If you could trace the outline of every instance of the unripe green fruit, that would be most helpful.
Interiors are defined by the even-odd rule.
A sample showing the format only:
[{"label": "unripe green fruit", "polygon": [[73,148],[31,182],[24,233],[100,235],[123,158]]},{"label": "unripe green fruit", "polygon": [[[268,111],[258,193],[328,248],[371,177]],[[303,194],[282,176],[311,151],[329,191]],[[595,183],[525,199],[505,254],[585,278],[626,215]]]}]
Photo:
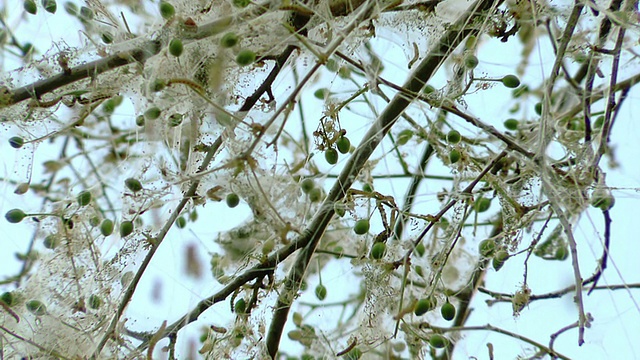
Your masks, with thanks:
[{"label": "unripe green fruit", "polygon": [[372,247],[370,254],[371,258],[377,260],[379,260],[383,258],[386,252],[386,243],[384,242],[376,242]]},{"label": "unripe green fruit", "polygon": [[83,191],[79,193],[77,197],[77,201],[80,206],[85,206],[89,204],[91,201],[91,197],[92,199],[91,193],[88,191]]},{"label": "unripe green fruit", "polygon": [[58,247],[60,245],[61,241],[59,237],[53,234],[49,234],[51,235],[46,236],[43,242],[44,247],[48,249],[54,249]]},{"label": "unripe green fruit", "polygon": [[144,114],[144,118],[148,120],[154,120],[160,117],[161,111],[158,107],[152,107],[148,109],[147,109]]},{"label": "unripe green fruit", "polygon": [[234,306],[234,309],[235,313],[240,314],[245,314],[247,309],[246,308],[246,301],[242,298],[238,300],[237,300]]},{"label": "unripe green fruit", "polygon": [[405,129],[400,132],[397,137],[396,142],[399,145],[404,145],[413,137],[414,133],[413,131],[409,129]]},{"label": "unripe green fruit", "polygon": [[133,233],[134,227],[134,225],[132,221],[123,221],[120,225],[120,236],[123,238],[128,236]]},{"label": "unripe green fruit", "polygon": [[346,214],[346,210],[344,204],[340,203],[335,203],[334,206],[334,210],[337,216],[342,217]]},{"label": "unripe green fruit", "polygon": [[449,131],[449,132],[447,135],[447,140],[449,143],[450,144],[455,144],[459,143],[461,139],[461,135],[460,134],[457,130],[453,129]]},{"label": "unripe green fruit", "polygon": [[97,216],[93,216],[89,219],[89,223],[91,227],[95,227],[99,225],[100,223],[100,218]]},{"label": "unripe green fruit", "polygon": [[114,224],[112,220],[108,219],[104,219],[101,224],[100,227],[100,231],[103,236],[108,236],[112,234],[114,229]]},{"label": "unripe green fruit", "polygon": [[473,69],[477,66],[479,62],[477,57],[476,56],[471,54],[472,55],[467,55],[464,59],[464,63],[466,68],[469,69]]},{"label": "unripe green fruit", "polygon": [[41,301],[35,300],[31,300],[27,302],[26,301],[25,305],[28,311],[37,316],[41,316],[47,314],[46,307]]},{"label": "unripe green fruit", "polygon": [[517,130],[519,125],[519,121],[515,119],[509,119],[504,122],[504,124],[505,128],[509,130],[513,130],[513,131]]},{"label": "unripe green fruit", "polygon": [[245,49],[246,50],[242,50],[237,54],[236,59],[236,63],[241,66],[246,66],[252,64],[256,59],[256,55],[253,51]]},{"label": "unripe green fruit", "polygon": [[95,16],[93,10],[90,9],[90,8],[83,6],[80,9],[80,17],[86,21],[93,20],[94,16]]},{"label": "unripe green fruit", "polygon": [[596,129],[601,129],[603,126],[605,117],[601,115],[601,116],[598,117],[593,124],[593,128]]},{"label": "unripe green fruit", "polygon": [[174,56],[177,57],[181,56],[181,53],[182,55],[184,49],[182,41],[179,39],[174,38],[170,41],[169,46],[169,53]]},{"label": "unripe green fruit", "polygon": [[506,261],[509,257],[509,253],[505,250],[499,250],[494,256],[492,262],[493,268],[497,271],[499,271],[503,266]]},{"label": "unripe green fruit", "polygon": [[169,126],[172,127],[176,127],[180,125],[182,123],[183,119],[183,115],[179,113],[175,113],[169,116]]},{"label": "unripe green fruit", "polygon": [[325,286],[321,284],[320,284],[316,286],[315,290],[315,294],[317,298],[321,301],[325,299],[327,294],[327,290]]},{"label": "unripe green fruit", "polygon": [[430,337],[429,342],[430,346],[434,348],[440,349],[446,347],[448,343],[448,340],[444,337],[443,336],[438,334],[435,334]]},{"label": "unripe green fruit", "polygon": [[609,190],[601,187],[599,187],[592,193],[591,200],[591,205],[600,209],[606,211],[612,208],[615,203],[615,199],[612,194]]},{"label": "unripe green fruit", "polygon": [[426,94],[430,94],[436,91],[436,89],[431,85],[426,85],[423,91]]},{"label": "unripe green fruit", "polygon": [[490,208],[491,204],[491,199],[481,197],[474,203],[474,207],[475,211],[479,213],[487,211]]},{"label": "unripe green fruit", "polygon": [[94,294],[91,294],[88,300],[88,306],[93,309],[99,309],[102,304],[102,299],[98,296]]},{"label": "unripe green fruit", "polygon": [[325,158],[328,163],[332,165],[334,165],[337,163],[339,156],[337,150],[332,148],[330,148],[325,151]]},{"label": "unripe green fruit", "polygon": [[437,300],[432,296],[429,297],[425,298],[424,298],[417,301],[414,307],[414,314],[417,316],[421,316],[435,308],[437,304]]},{"label": "unripe green fruit", "polygon": [[534,105],[534,110],[538,116],[542,114],[542,104],[543,103],[539,102]]},{"label": "unripe green fruit", "polygon": [[6,220],[11,223],[18,223],[20,222],[27,216],[22,210],[18,209],[13,209],[8,211],[5,215]]},{"label": "unripe green fruit", "polygon": [[452,149],[449,154],[449,159],[452,164],[453,164],[457,163],[460,159],[461,158],[461,154],[459,150],[455,149]]},{"label": "unripe green fruit", "polygon": [[321,200],[323,196],[323,193],[321,189],[319,188],[313,188],[309,193],[308,195],[311,202],[317,202]]},{"label": "unripe green fruit", "polygon": [[369,193],[372,193],[374,190],[373,185],[369,183],[365,183],[363,186],[362,191]]},{"label": "unripe green fruit", "polygon": [[157,92],[162,91],[165,87],[166,89],[166,81],[162,79],[155,79],[150,85],[150,90],[154,92]]},{"label": "unripe green fruit", "polygon": [[17,303],[17,300],[15,294],[12,292],[5,292],[1,295],[0,296],[0,301],[4,302],[4,304],[11,307]]},{"label": "unripe green fruit", "polygon": [[370,225],[369,220],[367,219],[361,219],[356,222],[354,226],[354,231],[357,235],[361,235],[365,234],[369,231]]},{"label": "unripe green fruit", "polygon": [[450,321],[454,318],[456,313],[456,309],[455,306],[447,301],[446,303],[442,305],[441,310],[441,314],[444,319],[448,321]]},{"label": "unripe green fruit", "polygon": [[103,32],[101,35],[101,40],[106,44],[110,44],[113,42],[114,38],[113,34],[112,34],[109,32]]},{"label": "unripe green fruit", "polygon": [[185,227],[186,227],[187,222],[185,218],[181,216],[176,219],[176,226],[181,229]]},{"label": "unripe green fruit", "polygon": [[479,252],[481,256],[486,257],[490,257],[495,251],[497,246],[494,240],[492,239],[487,239],[482,241],[479,245]]},{"label": "unripe green fruit", "polygon": [[77,16],[79,12],[79,11],[76,5],[73,3],[69,1],[66,1],[64,5],[65,11],[69,14],[73,16]]},{"label": "unripe green fruit", "polygon": [[45,9],[48,12],[54,15],[57,9],[57,4],[55,0],[42,0],[42,5]]},{"label": "unripe green fruit", "polygon": [[136,118],[136,125],[142,127],[140,126],[144,126],[145,122],[145,118],[144,115],[138,115]]},{"label": "unripe green fruit", "polygon": [[127,178],[125,181],[125,185],[130,191],[135,192],[141,191],[143,189],[142,185],[140,181],[134,178]]},{"label": "unripe green fruit", "polygon": [[35,15],[37,12],[37,6],[35,1],[33,0],[25,0],[23,3],[24,10],[33,15]]},{"label": "unripe green fruit", "polygon": [[319,88],[321,89],[317,89],[314,93],[314,97],[320,100],[324,100],[330,93],[329,89],[323,88]]},{"label": "unripe green fruit", "polygon": [[24,144],[24,139],[21,137],[16,136],[10,138],[9,141],[10,146],[17,149],[22,147]]},{"label": "unripe green fruit", "polygon": [[230,208],[234,208],[239,204],[240,200],[239,196],[238,195],[234,193],[231,193],[226,196],[226,203]]},{"label": "unripe green fruit", "polygon": [[232,32],[229,32],[222,36],[220,40],[220,45],[225,48],[230,48],[234,46],[239,42],[239,38],[236,34]]},{"label": "unripe green fruit", "polygon": [[520,81],[518,77],[514,75],[506,75],[501,80],[504,85],[509,88],[516,88],[520,85]]},{"label": "unripe green fruit", "polygon": [[344,154],[348,153],[351,146],[350,140],[346,137],[342,136],[337,140],[336,144],[337,148],[340,153]]},{"label": "unripe green fruit", "polygon": [[309,178],[305,178],[300,184],[303,193],[308,194],[311,190],[315,188],[315,184],[314,180]]},{"label": "unripe green fruit", "polygon": [[173,18],[175,14],[175,10],[174,6],[170,3],[166,1],[161,1],[159,5],[159,9],[162,17],[167,20]]},{"label": "unripe green fruit", "polygon": [[249,5],[251,1],[249,0],[233,0],[232,2],[234,6],[241,8],[243,8]]}]

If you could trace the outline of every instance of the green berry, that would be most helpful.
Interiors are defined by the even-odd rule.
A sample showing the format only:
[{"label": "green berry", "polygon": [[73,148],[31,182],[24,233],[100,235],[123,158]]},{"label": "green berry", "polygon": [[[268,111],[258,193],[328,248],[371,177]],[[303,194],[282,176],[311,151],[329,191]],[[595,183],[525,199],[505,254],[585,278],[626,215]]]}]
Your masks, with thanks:
[{"label": "green berry", "polygon": [[113,42],[114,38],[113,34],[109,32],[103,32],[101,35],[101,40],[106,44],[110,44]]},{"label": "green berry", "polygon": [[370,255],[372,259],[379,260],[383,258],[385,254],[386,250],[386,243],[384,242],[377,242],[372,246],[371,250]]},{"label": "green berry", "polygon": [[12,306],[16,304],[17,300],[15,294],[12,292],[5,292],[1,295],[0,296],[0,301],[4,302],[6,305],[11,307]]},{"label": "green berry", "polygon": [[497,247],[496,242],[492,239],[487,239],[480,242],[479,247],[479,252],[481,256],[486,257],[490,257],[495,251]]},{"label": "green berry", "polygon": [[508,120],[504,121],[504,126],[506,129],[514,131],[518,129],[519,123],[519,121],[515,119],[506,119]]},{"label": "green berry", "polygon": [[25,305],[28,310],[28,311],[37,316],[41,316],[47,314],[46,307],[41,301],[35,300],[31,300],[27,302],[26,301]]},{"label": "green berry", "polygon": [[93,216],[89,219],[89,223],[91,227],[95,227],[99,225],[100,223],[100,218],[97,216]]},{"label": "green berry", "polygon": [[449,154],[449,159],[452,164],[453,164],[457,163],[460,159],[461,158],[461,154],[459,150],[455,149],[452,149]]},{"label": "green berry", "polygon": [[451,129],[447,135],[447,140],[449,144],[456,144],[460,142],[461,138],[461,137],[460,133],[456,130],[453,129],[452,131]]},{"label": "green berry", "polygon": [[169,53],[174,56],[177,57],[181,56],[181,53],[182,55],[184,49],[182,41],[179,39],[175,38],[170,41],[169,46]]},{"label": "green berry", "polygon": [[222,36],[220,40],[220,45],[225,48],[230,48],[234,46],[239,42],[239,38],[236,34],[232,32],[229,32]]},{"label": "green berry", "polygon": [[317,89],[314,93],[314,97],[320,100],[324,100],[330,93],[329,89],[325,88],[319,88],[321,89]]},{"label": "green berry", "polygon": [[315,290],[315,294],[317,298],[321,301],[325,299],[327,294],[327,290],[325,286],[321,284],[320,284],[316,286]]},{"label": "green berry", "polygon": [[592,194],[591,199],[591,205],[602,210],[602,211],[606,211],[612,208],[615,203],[615,199],[612,194],[610,190],[602,187],[598,187]]},{"label": "green berry", "polygon": [[336,144],[337,148],[340,153],[344,154],[348,153],[351,147],[351,145],[350,141],[347,137],[343,136],[341,136],[336,142]]},{"label": "green berry", "polygon": [[321,189],[319,188],[313,188],[309,193],[309,200],[312,202],[317,202],[321,200],[323,196],[323,193]]},{"label": "green berry", "polygon": [[144,114],[144,118],[148,120],[154,120],[160,117],[161,111],[158,107],[152,107],[148,109],[147,109]]},{"label": "green berry", "polygon": [[125,185],[130,191],[135,192],[141,191],[143,188],[141,183],[138,179],[132,178],[127,178],[125,181]]},{"label": "green berry", "polygon": [[24,10],[33,15],[35,15],[37,12],[37,6],[35,1],[33,0],[25,0],[23,3]]},{"label": "green berry", "polygon": [[236,63],[241,66],[246,66],[252,64],[256,59],[256,55],[253,51],[247,49],[243,50],[242,50],[237,54],[236,59]]},{"label": "green berry", "polygon": [[414,133],[413,131],[409,129],[405,129],[400,132],[397,136],[396,143],[399,145],[404,145],[413,137]]},{"label": "green berry", "polygon": [[593,124],[593,128],[596,129],[601,129],[603,126],[605,117],[601,115],[601,116],[598,117]]},{"label": "green berry", "polygon": [[233,0],[232,2],[234,6],[241,8],[243,8],[249,5],[251,1],[249,0]]},{"label": "green berry", "polygon": [[437,300],[432,296],[429,297],[425,298],[424,298],[417,301],[414,307],[414,314],[417,316],[421,316],[435,308],[437,304]]},{"label": "green berry", "polygon": [[365,183],[363,186],[362,191],[369,193],[372,193],[374,190],[373,185],[369,183]]},{"label": "green berry", "polygon": [[123,221],[120,225],[120,236],[123,238],[128,236],[132,234],[134,229],[134,225],[132,221]]},{"label": "green berry", "polygon": [[542,114],[542,104],[543,103],[539,102],[534,105],[534,110],[538,116]]},{"label": "green berry", "polygon": [[313,179],[309,178],[305,178],[300,184],[303,193],[308,194],[311,190],[315,188],[315,183]]},{"label": "green berry", "polygon": [[346,214],[346,210],[344,204],[340,203],[335,203],[334,206],[334,210],[337,216],[342,217]]},{"label": "green berry", "polygon": [[91,197],[92,199],[91,193],[88,191],[83,191],[79,193],[77,197],[77,201],[80,206],[85,206],[89,204],[91,201]]},{"label": "green berry", "polygon": [[186,227],[187,221],[183,216],[181,216],[176,219],[176,226],[180,229],[182,229]]},{"label": "green berry", "polygon": [[66,1],[64,5],[65,11],[69,14],[73,16],[77,16],[79,12],[79,11],[76,5],[73,3],[69,1]]},{"label": "green berry", "polygon": [[44,238],[43,243],[44,247],[48,249],[54,249],[58,247],[60,245],[61,241],[59,237],[53,234],[50,234]]},{"label": "green berry", "polygon": [[465,57],[464,60],[465,67],[468,69],[473,69],[477,66],[479,62],[477,57],[474,55],[470,54]]},{"label": "green berry", "polygon": [[426,94],[430,94],[436,91],[436,89],[431,85],[426,85],[423,91]]},{"label": "green berry", "polygon": [[144,126],[145,122],[145,118],[144,115],[138,115],[136,118],[136,125],[142,127],[140,126]]},{"label": "green berry", "polygon": [[94,16],[94,12],[90,8],[83,6],[80,9],[80,16],[83,20],[88,21],[93,20]]},{"label": "green berry", "polygon": [[182,123],[184,115],[179,113],[175,113],[169,116],[169,126],[171,127],[175,127],[179,126]]},{"label": "green berry", "polygon": [[474,209],[479,213],[487,211],[490,208],[491,204],[491,199],[480,197],[474,204]]},{"label": "green berry", "polygon": [[234,306],[234,309],[235,313],[240,314],[245,314],[246,310],[246,301],[242,298],[238,300],[237,300]]},{"label": "green berry", "polygon": [[99,309],[102,304],[102,299],[98,296],[94,294],[91,294],[88,301],[88,306],[93,309]]},{"label": "green berry", "polygon": [[442,305],[441,310],[441,314],[444,319],[448,321],[450,321],[454,318],[456,313],[456,309],[455,306],[447,301],[446,303]]},{"label": "green berry", "polygon": [[166,88],[167,84],[165,80],[161,79],[155,79],[150,85],[150,90],[154,92],[158,92],[161,91]]},{"label": "green berry", "polygon": [[333,148],[330,148],[325,151],[325,158],[328,163],[332,165],[334,165],[337,163],[339,156],[337,150]]},{"label": "green berry", "polygon": [[112,220],[108,219],[104,219],[100,225],[100,231],[103,236],[108,236],[112,234],[114,229],[114,224]]},{"label": "green berry", "polygon": [[440,349],[446,347],[448,343],[448,340],[444,337],[443,336],[438,334],[435,334],[430,337],[429,342],[430,346],[434,348]]},{"label": "green berry", "polygon": [[370,225],[369,220],[367,219],[361,219],[356,222],[354,226],[354,231],[357,235],[361,235],[365,234],[369,231]]},{"label": "green berry", "polygon": [[17,149],[22,147],[24,144],[24,139],[21,137],[16,136],[10,138],[9,141],[10,146]]},{"label": "green berry", "polygon": [[497,271],[499,271],[503,266],[506,261],[509,257],[509,253],[505,250],[499,250],[494,256],[492,262],[493,268]]},{"label": "green berry", "polygon": [[516,88],[520,85],[520,81],[518,77],[514,75],[506,75],[501,80],[504,85],[509,88]]},{"label": "green berry", "polygon": [[13,209],[8,211],[5,215],[6,220],[11,223],[18,223],[20,222],[27,216],[22,210],[18,209]]},{"label": "green berry", "polygon": [[54,15],[57,9],[57,4],[55,0],[42,0],[42,5],[45,9],[48,12]]},{"label": "green berry", "polygon": [[239,196],[238,195],[234,193],[231,193],[226,196],[226,203],[228,207],[233,208],[234,208],[239,204],[240,200]]},{"label": "green berry", "polygon": [[175,10],[174,6],[170,3],[166,1],[161,1],[159,5],[159,9],[162,17],[167,20],[173,18],[175,14]]}]

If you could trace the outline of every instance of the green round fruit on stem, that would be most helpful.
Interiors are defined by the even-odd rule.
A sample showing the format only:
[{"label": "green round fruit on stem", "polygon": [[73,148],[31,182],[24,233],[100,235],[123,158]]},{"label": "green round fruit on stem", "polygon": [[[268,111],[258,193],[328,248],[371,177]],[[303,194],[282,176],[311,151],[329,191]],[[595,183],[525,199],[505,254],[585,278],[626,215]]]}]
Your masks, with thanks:
[{"label": "green round fruit on stem", "polygon": [[593,191],[591,198],[591,205],[602,210],[603,211],[607,211],[613,207],[615,203],[615,199],[610,190],[602,187],[598,187],[597,189]]},{"label": "green round fruit on stem", "polygon": [[405,129],[400,132],[397,136],[396,143],[399,145],[404,145],[413,137],[414,133],[413,131],[409,129]]},{"label": "green round fruit on stem", "polygon": [[174,56],[178,57],[182,55],[184,49],[182,41],[179,39],[175,38],[170,41],[169,46],[169,53]]},{"label": "green round fruit on stem", "polygon": [[308,195],[311,202],[319,202],[321,199],[322,201],[323,194],[322,190],[319,188],[313,188],[309,193]]},{"label": "green round fruit on stem", "polygon": [[6,220],[11,223],[18,223],[22,221],[27,215],[20,209],[13,209],[8,211],[5,215]]},{"label": "green round fruit on stem", "polygon": [[65,10],[68,14],[73,16],[77,16],[79,12],[77,5],[69,1],[66,1],[64,5]]},{"label": "green round fruit on stem", "polygon": [[477,57],[474,55],[470,54],[465,57],[464,60],[465,67],[468,69],[473,69],[477,66],[479,62]]},{"label": "green round fruit on stem", "polygon": [[138,115],[136,118],[136,125],[141,127],[144,126],[145,122],[145,118],[144,115]]},{"label": "green round fruit on stem", "polygon": [[423,88],[423,93],[428,94],[430,94],[436,91],[436,89],[431,85],[426,85],[424,89]]},{"label": "green round fruit on stem", "polygon": [[345,154],[349,152],[351,145],[350,141],[347,137],[343,136],[342,136],[337,140],[336,145],[337,148],[340,153]]},{"label": "green round fruit on stem", "polygon": [[480,197],[474,204],[474,210],[479,213],[487,211],[490,208],[491,204],[491,199]]},{"label": "green round fruit on stem", "polygon": [[151,83],[149,87],[151,91],[156,92],[162,91],[162,90],[166,88],[167,84],[167,83],[165,80],[157,78]]},{"label": "green round fruit on stem", "polygon": [[371,249],[370,256],[372,259],[379,260],[383,258],[386,252],[386,243],[384,242],[378,242],[374,243]]},{"label": "green round fruit on stem", "polygon": [[108,236],[112,234],[114,229],[114,224],[112,220],[108,219],[104,219],[100,225],[100,231],[103,236]]},{"label": "green round fruit on stem", "polygon": [[338,161],[339,156],[337,150],[333,148],[330,148],[325,151],[325,158],[328,163],[332,165],[335,165]]},{"label": "green round fruit on stem", "polygon": [[143,188],[141,183],[138,179],[132,178],[127,178],[125,181],[125,185],[130,191],[135,192],[141,191]]},{"label": "green round fruit on stem", "polygon": [[24,139],[21,137],[16,136],[10,138],[9,141],[10,146],[17,149],[22,147],[24,144]]},{"label": "green round fruit on stem", "polygon": [[161,1],[159,5],[159,9],[162,17],[167,20],[173,18],[175,14],[175,10],[174,6],[170,3],[166,1]]},{"label": "green round fruit on stem", "polygon": [[158,107],[152,107],[148,109],[147,109],[144,114],[144,118],[148,120],[154,120],[160,117],[161,111]]},{"label": "green round fruit on stem", "polygon": [[455,144],[459,143],[461,139],[461,135],[460,134],[457,130],[453,129],[449,131],[447,135],[447,140],[449,144]]},{"label": "green round fruit on stem", "polygon": [[33,15],[35,15],[37,12],[37,6],[35,1],[33,0],[26,0],[23,2],[23,6],[25,10],[25,11]]},{"label": "green round fruit on stem", "polygon": [[0,301],[1,301],[8,306],[10,306],[10,307],[16,304],[17,303],[15,294],[12,292],[5,292],[1,295],[0,296]]},{"label": "green round fruit on stem", "polygon": [[27,302],[26,301],[25,305],[28,311],[37,316],[41,316],[46,314],[47,312],[46,307],[41,301],[35,300],[31,300]]},{"label": "green round fruit on stem", "polygon": [[444,337],[443,336],[438,334],[433,334],[429,339],[429,343],[431,347],[439,349],[446,347],[448,343],[448,340]]},{"label": "green round fruit on stem", "polygon": [[330,93],[329,89],[325,88],[321,88],[314,91],[314,97],[320,100],[324,100]]},{"label": "green round fruit on stem", "polygon": [[506,261],[509,257],[509,253],[505,250],[499,250],[494,256],[492,262],[493,268],[497,271],[499,271],[503,266]]},{"label": "green round fruit on stem", "polygon": [[120,236],[123,238],[128,236],[132,234],[134,229],[134,225],[132,221],[123,221],[120,225]]},{"label": "green round fruit on stem", "polygon": [[187,221],[183,216],[181,216],[176,219],[176,226],[180,229],[182,229],[186,227]]},{"label": "green round fruit on stem", "polygon": [[597,118],[596,119],[593,124],[593,128],[596,129],[600,129],[603,127],[604,123],[604,121],[605,117],[601,115]]},{"label": "green round fruit on stem", "polygon": [[455,149],[452,149],[449,153],[449,159],[452,164],[453,164],[457,163],[460,159],[461,158],[461,154],[459,150]]},{"label": "green round fruit on stem", "polygon": [[231,193],[226,196],[226,203],[230,208],[234,208],[239,204],[240,200],[239,196],[235,193]]},{"label": "green round fruit on stem", "polygon": [[82,191],[78,194],[77,199],[77,201],[80,206],[84,206],[88,205],[91,201],[92,197],[90,192],[88,191]]},{"label": "green round fruit on stem", "polygon": [[421,316],[428,312],[432,310],[436,307],[437,303],[436,299],[432,296],[429,297],[425,298],[424,298],[417,301],[414,307],[414,314],[417,316]]},{"label": "green round fruit on stem", "polygon": [[110,44],[113,42],[114,38],[113,34],[112,34],[109,32],[103,32],[101,35],[101,40],[106,44]]},{"label": "green round fruit on stem", "polygon": [[316,286],[315,290],[315,294],[317,298],[321,301],[325,299],[327,294],[327,290],[325,286],[321,284],[320,284]]},{"label": "green round fruit on stem", "polygon": [[456,313],[456,309],[455,306],[447,301],[446,303],[442,305],[441,310],[441,314],[444,319],[448,321],[450,321],[454,318]]},{"label": "green round fruit on stem", "polygon": [[506,129],[514,131],[518,129],[519,125],[519,121],[515,119],[507,119],[503,124]]},{"label": "green round fruit on stem", "polygon": [[57,9],[57,5],[56,0],[42,0],[42,5],[45,9],[48,12],[54,15]]},{"label": "green round fruit on stem", "polygon": [[313,179],[309,178],[305,178],[300,184],[301,190],[302,188],[303,193],[308,194],[311,190],[315,188],[315,183]]},{"label": "green round fruit on stem", "polygon": [[94,294],[91,294],[88,301],[88,306],[92,309],[99,309],[102,304],[102,299],[98,296]]},{"label": "green round fruit on stem", "polygon": [[344,204],[335,202],[337,203],[334,204],[334,210],[337,216],[342,217],[346,214],[346,209]]},{"label": "green round fruit on stem", "polygon": [[370,223],[368,219],[361,219],[356,222],[354,226],[354,231],[357,235],[361,235],[365,234],[369,231],[370,225]]},{"label": "green round fruit on stem", "polygon": [[44,247],[48,249],[52,249],[52,250],[56,248],[60,245],[61,242],[59,237],[53,234],[49,234],[51,235],[46,236],[43,242]]},{"label": "green round fruit on stem", "polygon": [[236,57],[236,63],[241,66],[246,66],[251,64],[255,62],[256,58],[256,54],[252,51],[247,49],[244,49],[239,52]]},{"label": "green round fruit on stem", "polygon": [[224,34],[220,40],[220,45],[224,48],[230,48],[234,46],[239,42],[239,38],[236,34],[232,32],[227,32],[229,33]]},{"label": "green round fruit on stem", "polygon": [[89,8],[85,6],[82,6],[80,9],[80,13],[79,13],[82,20],[87,21],[93,20],[95,15],[93,11]]},{"label": "green round fruit on stem", "polygon": [[245,314],[247,309],[246,308],[246,301],[242,298],[238,300],[237,300],[234,306],[234,310],[236,314]]},{"label": "green round fruit on stem", "polygon": [[534,107],[534,111],[535,111],[537,115],[541,115],[542,113],[542,108],[543,106],[541,102],[537,102]]},{"label": "green round fruit on stem", "polygon": [[492,239],[487,239],[480,242],[479,247],[479,252],[481,256],[486,257],[490,257],[495,251],[497,247],[496,242]]},{"label": "green round fruit on stem", "polygon": [[516,88],[520,85],[520,81],[518,77],[514,75],[505,75],[501,80],[504,86],[508,87],[509,88]]}]

